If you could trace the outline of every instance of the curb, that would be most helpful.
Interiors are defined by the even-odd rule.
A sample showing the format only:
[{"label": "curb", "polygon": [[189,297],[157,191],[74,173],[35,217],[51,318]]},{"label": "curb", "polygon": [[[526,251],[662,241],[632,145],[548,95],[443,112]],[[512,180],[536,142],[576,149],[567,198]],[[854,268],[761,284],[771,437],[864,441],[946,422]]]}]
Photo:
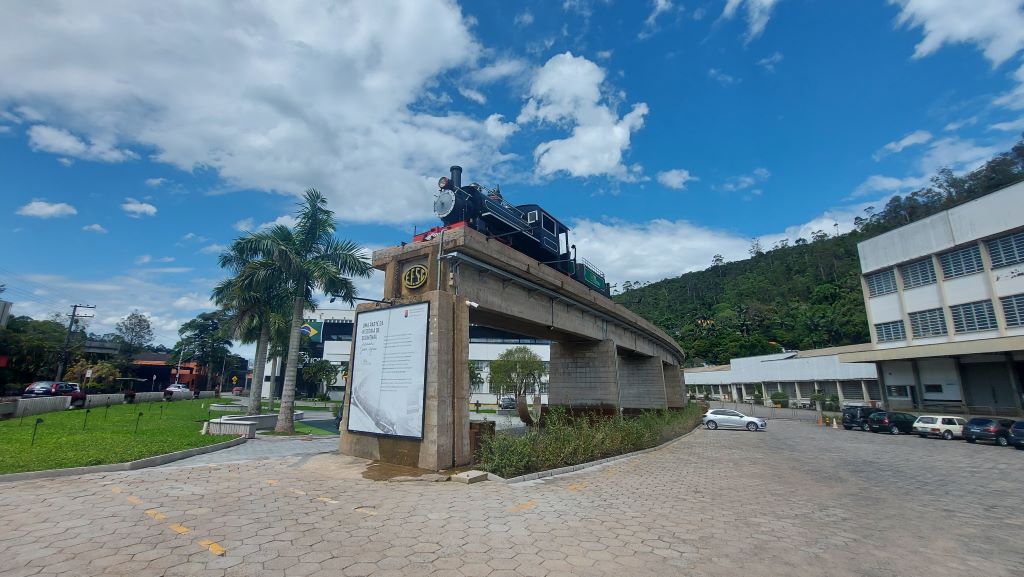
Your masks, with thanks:
[{"label": "curb", "polygon": [[692,431],[656,446],[620,455],[609,457],[595,461],[538,472],[506,479],[490,473],[488,475],[488,480],[508,484],[514,484],[566,474],[590,468],[660,450],[681,441],[701,429],[699,423]]},{"label": "curb", "polygon": [[103,465],[44,470],[0,475],[0,483],[70,476],[97,473],[128,471],[158,466],[187,458],[237,446],[246,442],[245,437],[240,437],[225,442],[141,459],[124,463],[118,463]]}]

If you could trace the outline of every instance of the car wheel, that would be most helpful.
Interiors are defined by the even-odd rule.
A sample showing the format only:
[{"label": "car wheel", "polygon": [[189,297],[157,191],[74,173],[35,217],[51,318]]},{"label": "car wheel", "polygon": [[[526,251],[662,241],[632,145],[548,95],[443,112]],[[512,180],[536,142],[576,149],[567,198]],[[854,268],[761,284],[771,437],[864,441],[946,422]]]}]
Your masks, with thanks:
[{"label": "car wheel", "polygon": [[1018,445],[1014,445],[1014,448],[1018,450],[1024,450],[1024,444],[1016,444]]},{"label": "car wheel", "polygon": [[996,439],[996,443],[998,446],[1005,447],[1009,445],[1009,441],[1007,437],[1003,436],[998,436]]},{"label": "car wheel", "polygon": [[924,438],[923,439],[928,437],[928,434],[924,433],[919,433],[920,438]]},{"label": "car wheel", "polygon": [[713,430],[717,429],[718,427],[717,423],[714,421],[709,421],[705,424],[707,428]]},{"label": "car wheel", "polygon": [[861,425],[861,429],[865,432],[870,432],[870,425],[866,423]]},{"label": "car wheel", "polygon": [[758,428],[757,424],[753,422],[748,422],[746,426],[747,430],[752,432],[756,432]]},{"label": "car wheel", "polygon": [[948,431],[944,431],[942,435],[942,439],[947,440],[952,440],[954,437],[951,431],[947,430]]},{"label": "car wheel", "polygon": [[899,428],[897,426],[893,425],[894,426],[891,426],[889,430],[890,434],[894,435],[898,435],[900,432]]},{"label": "car wheel", "polygon": [[850,426],[844,425],[843,428],[848,431],[852,429],[852,426]]},{"label": "car wheel", "polygon": [[965,437],[965,441],[972,444],[976,443],[976,439],[974,438],[969,437]]}]

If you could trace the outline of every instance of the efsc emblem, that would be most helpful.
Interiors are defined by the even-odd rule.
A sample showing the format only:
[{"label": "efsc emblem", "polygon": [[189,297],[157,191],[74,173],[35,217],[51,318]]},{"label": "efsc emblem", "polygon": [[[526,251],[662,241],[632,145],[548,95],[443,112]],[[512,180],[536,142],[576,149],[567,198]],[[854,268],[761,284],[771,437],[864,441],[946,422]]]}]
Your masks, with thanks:
[{"label": "efsc emblem", "polygon": [[409,268],[404,272],[402,277],[403,281],[403,286],[408,289],[415,289],[421,287],[426,283],[428,275],[428,269],[423,265],[418,264]]}]

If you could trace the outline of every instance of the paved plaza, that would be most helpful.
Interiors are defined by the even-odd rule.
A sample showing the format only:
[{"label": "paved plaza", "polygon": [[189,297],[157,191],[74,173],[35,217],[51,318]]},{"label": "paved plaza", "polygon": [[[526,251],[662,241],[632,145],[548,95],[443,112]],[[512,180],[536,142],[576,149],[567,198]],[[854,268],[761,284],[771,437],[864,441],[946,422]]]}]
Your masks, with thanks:
[{"label": "paved plaza", "polygon": [[385,481],[393,472],[333,453],[259,457],[255,460],[193,465],[185,462],[157,469],[1,484],[0,576],[51,575],[183,575],[264,577],[313,575],[547,576],[578,575],[641,576],[910,576],[1017,575],[1024,562],[1024,504],[1019,487],[1024,475],[1024,452],[1005,448],[855,432],[824,430],[807,423],[772,421],[766,433],[700,430],[666,448],[573,474],[515,485]]}]

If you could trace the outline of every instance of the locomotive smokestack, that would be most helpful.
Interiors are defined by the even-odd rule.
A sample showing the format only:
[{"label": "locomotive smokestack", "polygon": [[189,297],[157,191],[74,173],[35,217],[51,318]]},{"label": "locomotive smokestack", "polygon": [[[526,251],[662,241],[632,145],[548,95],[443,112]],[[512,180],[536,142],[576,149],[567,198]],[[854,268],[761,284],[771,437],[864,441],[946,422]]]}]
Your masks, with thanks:
[{"label": "locomotive smokestack", "polygon": [[461,188],[461,181],[462,167],[458,166],[450,166],[451,182],[452,186],[456,189]]}]

